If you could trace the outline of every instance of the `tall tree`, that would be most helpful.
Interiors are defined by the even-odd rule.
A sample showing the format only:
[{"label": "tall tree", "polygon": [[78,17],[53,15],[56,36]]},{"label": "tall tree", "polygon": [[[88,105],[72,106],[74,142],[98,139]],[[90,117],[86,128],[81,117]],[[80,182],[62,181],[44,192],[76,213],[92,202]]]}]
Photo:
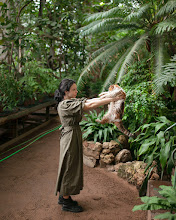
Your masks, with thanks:
[{"label": "tall tree", "polygon": [[[176,46],[176,2],[175,0],[157,1],[158,0],[150,1],[145,0],[143,1],[128,1],[124,0],[120,1],[114,0],[109,10],[92,14],[85,19],[86,25],[79,29],[81,36],[88,36],[87,39],[91,38],[91,36],[107,33],[111,36],[111,41],[109,41],[91,55],[91,59],[83,70],[78,80],[78,87],[80,88],[84,83],[84,79],[88,76],[93,75],[96,69],[97,74],[102,77],[104,81],[103,90],[107,89],[108,86],[113,83],[120,83],[123,75],[125,74],[128,66],[136,59],[142,59],[142,57],[148,56],[152,63],[156,78],[162,77],[163,66],[175,52]],[[98,67],[100,68],[98,72]]]}]

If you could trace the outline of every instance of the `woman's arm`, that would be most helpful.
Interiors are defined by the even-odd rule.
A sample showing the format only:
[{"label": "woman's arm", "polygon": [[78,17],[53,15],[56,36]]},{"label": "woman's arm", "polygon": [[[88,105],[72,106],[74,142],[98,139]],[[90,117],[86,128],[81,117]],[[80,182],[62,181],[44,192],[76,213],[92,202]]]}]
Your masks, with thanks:
[{"label": "woman's arm", "polygon": [[116,96],[115,98],[103,98],[105,99],[99,98],[87,99],[84,106],[83,110],[90,110],[98,107],[104,105],[111,103],[109,102],[117,101],[117,100]]}]

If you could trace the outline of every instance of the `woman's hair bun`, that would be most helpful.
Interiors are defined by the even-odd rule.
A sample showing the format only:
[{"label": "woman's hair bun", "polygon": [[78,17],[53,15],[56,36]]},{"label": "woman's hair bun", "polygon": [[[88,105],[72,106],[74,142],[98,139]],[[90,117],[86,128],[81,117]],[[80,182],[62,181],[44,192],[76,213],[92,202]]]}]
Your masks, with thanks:
[{"label": "woman's hair bun", "polygon": [[58,102],[62,101],[61,100],[62,95],[61,94],[59,90],[60,89],[57,89],[54,94],[54,99]]},{"label": "woman's hair bun", "polygon": [[63,79],[60,84],[58,89],[55,91],[54,98],[58,103],[63,100],[65,95],[65,91],[69,91],[71,87],[75,82],[74,80],[70,79]]}]

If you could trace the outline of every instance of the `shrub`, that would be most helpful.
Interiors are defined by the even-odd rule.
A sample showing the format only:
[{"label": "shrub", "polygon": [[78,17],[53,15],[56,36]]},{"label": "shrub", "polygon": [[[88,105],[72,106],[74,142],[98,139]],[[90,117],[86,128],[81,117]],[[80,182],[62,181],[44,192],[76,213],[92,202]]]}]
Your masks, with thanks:
[{"label": "shrub", "polygon": [[100,120],[103,116],[105,111],[101,111],[98,115],[94,109],[94,111],[90,111],[90,113],[89,114],[85,114],[86,120],[82,120],[80,124],[83,132],[83,139],[85,139],[89,141],[92,141],[92,139],[95,143],[96,141],[100,142],[108,142],[112,140],[117,140],[117,138],[120,133],[117,128],[114,124],[101,124],[95,121],[98,117]]},{"label": "shrub", "polygon": [[176,188],[174,187],[175,183],[176,173],[175,176],[172,176],[172,186],[168,186],[162,185],[159,186],[160,190],[158,191],[162,198],[157,197],[157,196],[150,197],[144,196],[146,197],[141,197],[142,202],[144,202],[144,204],[134,206],[133,211],[142,210],[157,210],[161,209],[170,211],[158,215],[153,218],[156,219],[165,219],[172,220],[176,219],[176,214],[172,213],[175,212],[176,212]]},{"label": "shrub", "polygon": [[164,172],[166,170],[167,174],[171,174],[172,169],[174,166],[171,156],[174,149],[175,149],[176,131],[176,122],[175,124],[169,120],[164,116],[161,116],[156,118],[157,121],[153,123],[147,124],[142,125],[137,131],[141,132],[137,137],[136,139],[132,141],[131,146],[136,158],[139,160],[139,159],[143,159],[148,164],[146,168],[146,170],[150,167],[153,161],[157,161],[158,168],[161,172],[161,180]]}]

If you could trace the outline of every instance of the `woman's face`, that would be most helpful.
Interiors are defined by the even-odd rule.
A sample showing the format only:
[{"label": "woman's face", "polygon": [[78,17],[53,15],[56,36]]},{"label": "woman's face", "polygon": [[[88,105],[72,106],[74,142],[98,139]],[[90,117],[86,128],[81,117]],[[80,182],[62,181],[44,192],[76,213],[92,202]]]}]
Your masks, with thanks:
[{"label": "woman's face", "polygon": [[65,91],[65,93],[68,99],[72,98],[76,98],[77,94],[78,93],[76,84],[74,83],[70,88],[70,90],[69,91]]}]

